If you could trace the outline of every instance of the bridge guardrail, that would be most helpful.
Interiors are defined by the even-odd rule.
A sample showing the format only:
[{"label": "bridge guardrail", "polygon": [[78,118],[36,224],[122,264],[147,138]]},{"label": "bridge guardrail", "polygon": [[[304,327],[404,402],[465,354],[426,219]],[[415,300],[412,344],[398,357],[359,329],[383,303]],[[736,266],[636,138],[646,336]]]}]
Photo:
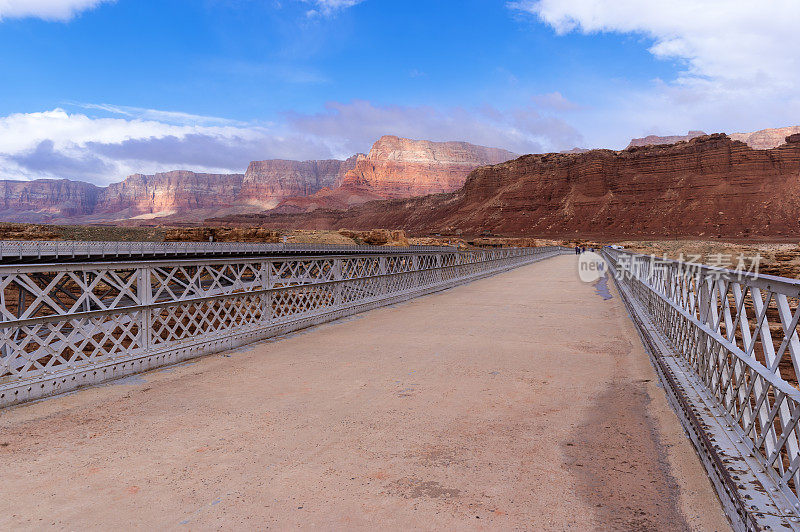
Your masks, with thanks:
[{"label": "bridge guardrail", "polygon": [[241,345],[450,287],[564,252],[562,247],[512,248],[465,252],[383,247],[379,254],[370,248],[370,254],[271,258],[246,257],[181,260],[9,265],[0,265],[0,406],[14,404]]},{"label": "bridge guardrail", "polygon": [[[50,258],[55,260],[73,258],[125,257],[144,256],[194,256],[227,254],[232,255],[289,253],[308,254],[314,253],[323,254],[339,253],[346,254],[386,253],[386,246],[364,245],[360,246],[340,244],[281,244],[218,242],[131,242],[109,241],[0,241],[0,260]],[[435,252],[454,251],[456,247],[444,246],[408,246],[395,248],[397,251],[412,252]]]},{"label": "bridge guardrail", "polygon": [[711,458],[706,464],[710,474],[718,475],[718,493],[734,514],[734,525],[741,529],[760,528],[767,522],[773,527],[797,528],[800,521],[800,447],[798,425],[800,418],[800,391],[797,386],[800,373],[800,341],[797,330],[800,319],[800,281],[642,255],[608,247],[602,252],[614,271],[617,284],[645,340],[653,345],[663,341],[665,348],[658,358],[657,368],[684,410],[683,415],[696,426],[687,428],[699,449],[705,446]]}]

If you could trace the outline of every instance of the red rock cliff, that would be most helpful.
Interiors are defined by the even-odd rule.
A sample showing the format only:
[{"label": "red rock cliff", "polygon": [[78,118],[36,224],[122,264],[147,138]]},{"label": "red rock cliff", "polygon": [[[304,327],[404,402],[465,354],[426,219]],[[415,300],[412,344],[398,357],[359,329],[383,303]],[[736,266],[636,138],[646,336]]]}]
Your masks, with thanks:
[{"label": "red rock cliff", "polygon": [[734,133],[729,136],[734,140],[738,140],[744,142],[754,149],[770,149],[782,145],[785,141],[786,137],[795,134],[800,133],[800,126],[792,126],[788,127],[766,129],[748,133]]},{"label": "red rock cliff", "polygon": [[134,174],[119,183],[112,184],[102,191],[94,212],[99,214],[106,213],[124,213],[129,216],[145,214],[158,214],[175,213],[195,209],[216,208],[235,204],[237,198],[241,189],[244,176],[240,174],[207,174],[181,170],[151,175]]},{"label": "red rock cliff", "polygon": [[507,235],[564,236],[579,234],[610,237],[633,236],[790,236],[800,231],[800,134],[789,137],[786,144],[770,150],[755,150],[722,134],[697,138],[669,146],[650,146],[620,151],[594,150],[584,154],[527,155],[500,165],[480,167],[471,173],[463,188],[456,192],[409,199],[372,202],[340,212],[322,211],[302,214],[264,216],[261,221],[275,227],[339,228],[365,229],[375,227],[405,229],[413,233],[456,232],[475,236],[486,231]]},{"label": "red rock cliff", "polygon": [[354,168],[343,177],[342,185],[369,188],[372,192],[385,197],[408,197],[434,193],[454,191],[461,187],[470,171],[480,166],[500,163],[518,156],[502,149],[479,146],[463,142],[438,142],[414,140],[390,136],[382,136],[372,147],[366,156],[359,156]]},{"label": "red rock cliff", "polygon": [[63,179],[41,179],[30,181],[16,181],[0,180],[0,220],[12,221],[19,219],[24,219],[34,221],[45,220],[52,216],[78,216],[93,213],[99,193],[102,189],[88,183]]},{"label": "red rock cliff", "polygon": [[[757,149],[771,149],[784,144],[786,137],[796,133],[800,133],[800,126],[791,126],[789,127],[764,129],[759,131],[744,133],[733,133],[728,136],[733,140],[737,140],[745,143],[752,148]],[[640,147],[649,145],[672,144],[682,141],[687,141],[697,137],[707,135],[702,131],[689,131],[687,135],[677,136],[661,136],[651,135],[641,138],[635,138],[630,141],[628,148],[635,147]]]},{"label": "red rock cliff", "polygon": [[338,186],[346,172],[355,167],[356,155],[346,160],[317,160],[303,161],[275,160],[255,161],[251,162],[245,174],[239,200],[246,204],[259,206],[265,209],[273,208],[284,199],[294,196],[308,196],[320,190],[324,187],[331,188]]},{"label": "red rock cliff", "polygon": [[707,135],[702,131],[697,130],[693,131],[689,131],[687,135],[663,136],[651,135],[641,138],[635,138],[631,140],[627,148],[635,147],[639,147],[651,145],[672,144],[682,141],[687,141],[697,137]]}]

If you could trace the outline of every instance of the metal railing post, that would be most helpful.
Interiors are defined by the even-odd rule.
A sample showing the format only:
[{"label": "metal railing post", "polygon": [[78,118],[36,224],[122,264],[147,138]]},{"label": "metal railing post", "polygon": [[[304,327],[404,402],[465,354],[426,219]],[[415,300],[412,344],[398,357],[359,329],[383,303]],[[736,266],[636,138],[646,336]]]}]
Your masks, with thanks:
[{"label": "metal railing post", "polygon": [[272,286],[271,272],[272,268],[272,263],[269,261],[263,261],[261,264],[261,283],[263,288],[268,290],[262,294],[262,320],[266,323],[272,323],[273,319],[273,295],[271,290]]},{"label": "metal railing post", "polygon": [[338,310],[343,307],[342,295],[343,289],[343,269],[342,265],[343,261],[341,258],[336,258],[333,263],[333,278],[335,281],[333,288],[333,307]]},{"label": "metal railing post", "polygon": [[148,266],[144,266],[137,269],[137,296],[141,305],[140,332],[140,344],[143,351],[148,352],[151,348],[153,344],[152,334],[153,335],[152,309],[150,306],[153,302],[152,288],[151,283],[151,268]]}]

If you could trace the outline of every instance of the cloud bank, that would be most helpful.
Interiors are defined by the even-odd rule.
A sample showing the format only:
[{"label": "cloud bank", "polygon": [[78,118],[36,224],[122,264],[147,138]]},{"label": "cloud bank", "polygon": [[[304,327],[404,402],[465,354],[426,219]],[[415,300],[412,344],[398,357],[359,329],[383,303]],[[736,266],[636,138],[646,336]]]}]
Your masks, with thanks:
[{"label": "cloud bank", "polygon": [[520,0],[506,3],[512,10],[530,13],[562,35],[574,32],[584,34],[612,33],[638,35],[646,39],[649,52],[657,59],[677,62],[679,72],[673,80],[655,80],[648,89],[621,94],[604,115],[595,117],[597,124],[608,124],[610,114],[630,134],[659,131],[679,132],[699,128],[726,130],[725,126],[734,123],[746,130],[800,123],[800,97],[797,92],[800,81],[800,56],[793,45],[800,25],[800,3],[795,0],[772,0],[768,2],[752,2],[748,0],[675,0],[668,2],[656,0]]},{"label": "cloud bank", "polygon": [[774,0],[767,2],[752,2],[748,0],[677,0],[666,2],[655,0],[528,0],[509,3],[512,8],[530,12],[561,34],[577,31],[586,34],[606,32],[639,33],[653,40],[649,50],[657,58],[682,60],[686,66],[678,81],[684,83],[707,81],[724,81],[733,86],[751,88],[757,85],[795,85],[800,78],[800,58],[791,45],[796,38],[800,12],[800,2],[793,0]]},{"label": "cloud bank", "polygon": [[386,134],[429,140],[461,140],[523,153],[569,148],[583,141],[580,134],[562,120],[543,114],[535,107],[503,109],[487,106],[477,109],[400,106],[383,106],[360,100],[347,103],[331,102],[321,112],[312,114],[286,113],[281,123],[266,126],[213,117],[99,104],[79,105],[84,109],[113,113],[114,117],[96,117],[84,112],[69,112],[63,109],[32,113],[21,113],[0,117],[0,179],[64,178],[82,180],[102,185],[119,180],[132,173],[150,173],[179,169],[216,173],[242,173],[250,161],[275,158],[304,160],[347,157],[357,152],[366,152],[374,141]]},{"label": "cloud bank", "polygon": [[39,18],[54,21],[68,21],[80,12],[94,8],[103,3],[111,2],[115,0],[0,0],[0,20],[8,18]]}]

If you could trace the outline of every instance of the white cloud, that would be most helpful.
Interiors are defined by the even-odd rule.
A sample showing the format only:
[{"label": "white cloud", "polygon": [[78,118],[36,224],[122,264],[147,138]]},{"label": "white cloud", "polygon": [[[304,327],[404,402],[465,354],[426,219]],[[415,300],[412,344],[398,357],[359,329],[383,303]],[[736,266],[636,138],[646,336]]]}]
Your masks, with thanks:
[{"label": "white cloud", "polygon": [[[257,125],[202,125],[204,117],[198,117],[200,124],[179,124],[151,119],[135,118],[98,118],[79,113],[69,113],[61,108],[50,111],[31,113],[21,113],[0,117],[0,179],[68,178],[84,180],[100,184],[116,181],[132,173],[149,173],[180,168],[219,173],[243,172],[250,160],[279,157],[303,159],[331,155],[327,147],[314,139]],[[163,113],[163,118],[176,118],[185,122],[187,114],[179,113]],[[159,112],[143,110],[142,115],[158,116]]]},{"label": "white cloud", "polygon": [[650,54],[659,59],[677,61],[678,73],[672,80],[656,80],[646,89],[621,91],[616,98],[611,97],[602,110],[593,110],[586,114],[584,128],[591,143],[601,143],[610,136],[621,145],[623,138],[651,133],[679,133],[691,129],[718,131],[752,130],[800,123],[800,56],[794,46],[800,25],[800,3],[796,0],[771,0],[763,3],[746,0],[531,0],[520,0],[507,3],[511,9],[533,14],[561,35],[572,32],[587,34],[606,33],[632,34],[645,37]]},{"label": "white cloud", "polygon": [[754,2],[750,0],[675,0],[667,2],[659,0],[526,0],[509,3],[512,8],[533,13],[561,34],[577,31],[587,34],[605,32],[638,33],[653,39],[649,51],[659,58],[684,60],[686,64],[684,79],[695,77],[741,83],[796,83],[800,77],[800,56],[793,47],[800,24],[800,3],[796,0],[772,0],[765,2]]},{"label": "white cloud", "polygon": [[13,114],[0,118],[0,179],[70,178],[102,185],[119,180],[133,173],[150,173],[179,169],[218,173],[242,173],[250,161],[275,158],[304,160],[347,157],[357,152],[367,151],[373,142],[385,134],[432,140],[459,140],[508,149],[519,153],[570,148],[582,142],[581,134],[561,120],[541,113],[533,107],[503,109],[487,106],[477,109],[440,109],[422,106],[382,106],[363,101],[330,104],[322,112],[311,114],[287,113],[280,124],[251,124],[215,117],[104,104],[79,104],[84,110],[114,114],[110,117],[56,109],[42,112]]},{"label": "white cloud", "polygon": [[164,122],[172,124],[187,125],[237,125],[242,126],[247,124],[242,122],[220,117],[193,114],[181,112],[149,109],[136,107],[115,105],[109,104],[76,103],[77,106],[86,109],[105,111],[112,114],[134,118]]},{"label": "white cloud", "polygon": [[39,18],[47,20],[67,21],[74,17],[78,12],[94,8],[102,3],[114,1],[115,0],[0,0],[0,19],[11,18]]}]

